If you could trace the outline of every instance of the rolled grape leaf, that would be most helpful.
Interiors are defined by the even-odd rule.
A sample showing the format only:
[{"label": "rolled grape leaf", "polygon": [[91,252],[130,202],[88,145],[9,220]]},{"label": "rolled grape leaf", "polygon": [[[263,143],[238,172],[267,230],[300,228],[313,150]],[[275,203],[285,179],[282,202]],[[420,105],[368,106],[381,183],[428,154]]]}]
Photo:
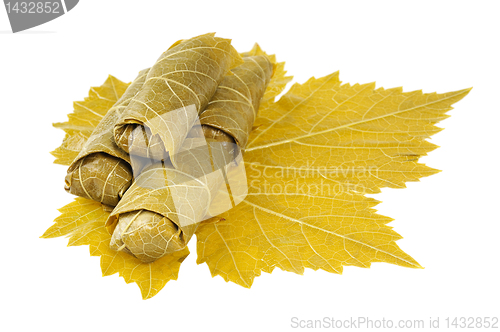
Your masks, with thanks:
[{"label": "rolled grape leaf", "polygon": [[245,147],[259,108],[260,101],[273,74],[273,65],[270,61],[267,56],[261,55],[255,56],[243,57],[244,63],[236,68],[232,69],[232,75],[226,75],[217,90],[214,96],[206,108],[200,115],[200,124],[217,128],[233,137],[241,149]]},{"label": "rolled grape leaf", "polygon": [[[190,131],[178,156],[179,168],[174,168],[172,164],[161,162],[146,167],[140,174],[111,214],[106,225],[112,236],[110,248],[116,250],[122,250],[133,255],[144,262],[151,262],[168,254],[185,248],[200,222],[207,216],[211,217],[209,209],[214,210],[211,204],[221,188],[226,188],[224,174],[221,169],[235,159],[236,145],[230,136],[213,127],[197,126]],[[224,205],[223,211],[232,208],[227,189],[226,200],[216,200]],[[204,136],[198,136],[202,131]]]},{"label": "rolled grape leaf", "polygon": [[[110,247],[115,250],[122,250],[133,255],[144,262],[150,262],[170,253],[184,249],[200,222],[205,219],[219,214],[228,210],[243,199],[236,189],[234,193],[228,181],[228,172],[239,167],[231,164],[240,153],[239,147],[244,147],[246,143],[258,110],[259,104],[273,73],[273,65],[266,56],[254,56],[244,58],[244,64],[232,70],[232,74],[225,77],[208,106],[200,115],[201,125],[192,127],[185,140],[181,150],[176,156],[178,165],[175,169],[172,164],[156,163],[143,171],[112,213],[107,223],[108,230],[113,233]],[[145,146],[149,136],[136,128],[137,138],[143,137],[142,141]]]},{"label": "rolled grape leaf", "polygon": [[[158,160],[165,159],[165,152],[169,153],[173,164],[176,165],[174,156],[181,148],[184,140],[191,129],[200,112],[205,108],[215,92],[219,84],[230,69],[242,64],[242,58],[231,45],[230,40],[217,37],[212,33],[177,42],[175,46],[164,52],[152,67],[141,90],[131,101],[120,120],[115,126],[114,135],[117,145],[126,152],[144,157],[151,157]],[[145,147],[142,141],[135,145],[130,137],[136,126],[144,126],[146,131],[151,138]]]},{"label": "rolled grape leaf", "polygon": [[65,188],[69,193],[94,200],[110,206],[115,206],[120,198],[132,183],[132,172],[129,155],[116,145],[113,134],[113,127],[116,122],[135,94],[140,90],[144,83],[149,69],[145,69],[139,72],[137,77],[121,97],[106,114],[95,129],[69,168],[65,180]]}]

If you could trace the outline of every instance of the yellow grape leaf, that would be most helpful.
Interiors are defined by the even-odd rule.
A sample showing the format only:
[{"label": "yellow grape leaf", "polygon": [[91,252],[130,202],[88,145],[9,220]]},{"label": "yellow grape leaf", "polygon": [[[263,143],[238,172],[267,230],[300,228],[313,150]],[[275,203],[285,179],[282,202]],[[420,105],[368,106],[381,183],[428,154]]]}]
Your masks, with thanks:
[{"label": "yellow grape leaf", "polygon": [[[206,262],[212,274],[249,288],[262,271],[270,273],[275,267],[301,274],[305,268],[320,269],[340,274],[344,266],[369,267],[372,262],[386,262],[407,267],[420,268],[419,264],[394,243],[402,237],[386,225],[393,219],[376,214],[377,200],[365,197],[364,193],[378,193],[382,187],[403,188],[406,183],[438,172],[418,162],[418,158],[437,147],[425,140],[440,130],[434,124],[446,117],[451,105],[465,96],[470,89],[442,94],[423,94],[419,91],[403,93],[401,88],[375,90],[374,84],[355,85],[341,84],[336,73],[318,79],[312,78],[302,85],[296,84],[278,102],[274,101],[293,77],[286,76],[283,62],[277,63],[273,54],[270,58],[275,65],[275,73],[261,102],[259,113],[244,156],[249,188],[248,197],[232,210],[202,223],[196,232],[198,241],[198,263]],[[69,245],[89,244],[91,255],[100,255],[103,275],[118,273],[128,282],[137,282],[145,299],[153,296],[170,280],[177,278],[180,263],[188,254],[188,249],[150,263],[142,263],[126,253],[109,250],[110,236],[103,225],[109,214],[100,204],[83,198],[78,198],[60,210],[62,214],[42,237],[70,236]],[[67,133],[62,145],[53,152],[57,163],[69,165],[100,120],[123,93],[128,85],[110,76],[103,86],[91,89],[88,98],[75,104],[75,110],[67,122],[54,125]],[[265,54],[257,44],[242,56]]]},{"label": "yellow grape leaf", "polygon": [[55,219],[55,223],[42,235],[43,239],[69,235],[69,246],[89,245],[91,256],[101,256],[100,264],[103,276],[111,275],[117,273],[128,283],[135,282],[140,288],[143,299],[151,298],[159,292],[169,280],[177,280],[180,265],[190,252],[187,248],[157,260],[151,263],[143,263],[136,258],[124,252],[111,250],[109,246],[111,236],[104,226],[109,214],[100,203],[88,199],[77,197],[75,201],[65,206],[59,210],[62,214]]},{"label": "yellow grape leaf", "polygon": [[320,269],[340,274],[344,266],[369,267],[372,262],[385,262],[407,267],[420,268],[419,264],[394,243],[402,237],[386,225],[392,219],[377,214],[373,208],[378,202],[363,195],[367,193],[378,193],[382,187],[403,188],[406,181],[415,181],[438,171],[418,162],[419,158],[436,147],[425,139],[440,130],[433,124],[447,117],[446,112],[452,109],[451,105],[464,97],[470,89],[440,94],[424,94],[420,91],[402,92],[402,88],[376,89],[374,83],[359,85],[340,84],[338,72],[318,79],[313,77],[303,84],[295,84],[279,101],[260,110],[244,156],[249,188],[247,198],[233,209],[201,224],[196,233],[198,241],[198,264],[206,262],[212,274],[249,288],[255,277],[263,272],[270,272],[275,268],[302,274],[305,268]]},{"label": "yellow grape leaf", "polygon": [[62,123],[55,123],[54,127],[62,129],[67,133],[61,146],[50,153],[56,157],[55,163],[69,166],[80,151],[86,141],[100,121],[108,111],[116,102],[131,83],[125,83],[110,75],[101,87],[92,87],[89,92],[89,96],[82,101],[74,102],[74,112],[68,115],[69,121]]}]

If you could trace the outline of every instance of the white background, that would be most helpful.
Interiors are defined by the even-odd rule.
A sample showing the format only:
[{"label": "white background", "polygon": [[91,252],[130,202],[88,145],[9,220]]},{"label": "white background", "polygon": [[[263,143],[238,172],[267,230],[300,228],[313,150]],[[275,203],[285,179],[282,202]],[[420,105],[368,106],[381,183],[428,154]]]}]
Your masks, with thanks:
[{"label": "white background", "polygon": [[[429,317],[440,317],[443,328],[447,316],[499,316],[499,277],[500,219],[498,214],[500,93],[499,2],[423,1],[325,2],[307,1],[230,1],[110,1],[84,0],[67,14],[53,21],[19,34],[11,34],[5,10],[0,7],[0,102],[2,130],[1,166],[1,303],[0,326],[9,327],[4,331],[132,331],[201,331],[215,329],[219,331],[291,331],[291,318],[314,319],[367,316],[373,319],[423,319],[428,326]],[[73,102],[85,98],[91,86],[100,86],[109,73],[125,81],[131,81],[138,71],[153,64],[157,57],[176,40],[215,31],[219,36],[231,38],[238,51],[249,50],[256,41],[269,53],[275,53],[298,83],[312,76],[320,77],[338,70],[342,81],[352,83],[377,82],[378,87],[404,87],[404,91],[445,92],[473,87],[472,91],[448,113],[452,116],[439,124],[444,129],[430,140],[441,147],[420,160],[444,172],[407,185],[408,189],[386,190],[374,197],[384,202],[377,207],[381,214],[396,218],[391,224],[404,238],[397,243],[426,269],[416,270],[376,262],[370,269],[346,267],[342,276],[308,269],[303,276],[277,270],[256,279],[251,290],[224,281],[221,277],[211,278],[207,265],[196,265],[195,240],[190,245],[192,253],[182,265],[178,281],[172,281],[154,298],[143,302],[136,284],[127,284],[116,275],[102,278],[98,258],[89,256],[88,246],[66,248],[67,239],[38,239],[59,214],[56,210],[73,200],[63,189],[64,166],[52,164],[54,158],[48,153],[61,143],[64,133],[52,127],[51,123],[65,121]]]}]

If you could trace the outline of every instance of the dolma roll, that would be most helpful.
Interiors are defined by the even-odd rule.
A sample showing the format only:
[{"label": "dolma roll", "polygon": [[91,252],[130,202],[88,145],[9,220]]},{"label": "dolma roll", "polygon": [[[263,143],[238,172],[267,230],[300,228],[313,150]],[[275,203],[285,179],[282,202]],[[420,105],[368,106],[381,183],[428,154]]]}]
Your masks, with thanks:
[{"label": "dolma roll", "polygon": [[[174,168],[170,163],[160,162],[147,166],[135,180],[120,202],[112,212],[107,224],[108,229],[112,235],[110,248],[130,253],[144,262],[151,262],[167,254],[184,248],[194,233],[199,223],[208,212],[208,207],[221,186],[225,186],[224,175],[216,170],[234,159],[232,155],[235,144],[232,138],[217,129],[208,127],[203,130],[206,136],[201,144],[199,137],[187,137],[179,156],[179,168]],[[229,148],[223,149],[220,144],[228,143]],[[231,207],[229,201],[226,201],[226,210]]]},{"label": "dolma roll", "polygon": [[[114,135],[117,145],[126,152],[144,157],[149,157],[159,160],[166,159],[165,153],[169,153],[171,161],[176,166],[175,156],[198,116],[211,99],[220,83],[229,70],[241,64],[242,58],[231,45],[230,40],[216,37],[211,33],[180,41],[161,55],[152,67],[140,92],[135,96],[126,109],[123,116],[114,128]],[[141,141],[136,144],[129,138],[137,126],[144,126],[150,137],[147,146]]]},{"label": "dolma roll", "polygon": [[240,148],[244,150],[259,108],[260,102],[273,73],[274,67],[267,56],[262,55],[243,57],[244,63],[232,70],[232,75],[227,75],[217,90],[217,91],[205,110],[200,115],[200,124],[217,128],[233,137]]},{"label": "dolma roll", "polygon": [[92,133],[80,152],[68,169],[65,179],[65,190],[72,194],[94,200],[110,206],[115,206],[120,198],[131,184],[133,175],[128,154],[116,146],[113,134],[113,127],[121,114],[144,83],[149,69],[141,71],[125,92],[106,114]]}]

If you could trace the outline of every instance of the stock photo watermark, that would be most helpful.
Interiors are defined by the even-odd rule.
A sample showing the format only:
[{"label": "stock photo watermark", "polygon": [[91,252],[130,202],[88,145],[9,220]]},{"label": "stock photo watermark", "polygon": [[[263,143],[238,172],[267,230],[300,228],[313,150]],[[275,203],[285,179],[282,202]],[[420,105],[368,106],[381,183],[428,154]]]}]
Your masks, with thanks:
[{"label": "stock photo watermark", "polygon": [[324,317],[316,319],[305,319],[298,317],[291,317],[289,326],[294,329],[371,329],[369,330],[378,329],[424,329],[422,330],[450,328],[457,329],[499,329],[499,317],[482,316],[474,317],[431,317],[424,319],[390,319],[385,317],[379,318],[374,318],[366,316],[359,316],[357,317],[350,317],[341,319],[333,317]]},{"label": "stock photo watermark", "polygon": [[79,0],[55,0],[48,1],[44,0],[28,1],[4,0],[4,3],[11,27],[13,33],[20,32],[40,25],[55,19],[65,14],[74,8],[78,4]]},{"label": "stock photo watermark", "polygon": [[294,168],[292,167],[268,166],[255,163],[248,163],[250,172],[247,174],[250,191],[255,194],[284,195],[294,194],[316,196],[330,196],[341,193],[350,193],[354,192],[364,194],[367,192],[365,184],[370,178],[380,179],[378,166],[370,166],[366,167],[360,166],[322,166],[306,165]]}]

